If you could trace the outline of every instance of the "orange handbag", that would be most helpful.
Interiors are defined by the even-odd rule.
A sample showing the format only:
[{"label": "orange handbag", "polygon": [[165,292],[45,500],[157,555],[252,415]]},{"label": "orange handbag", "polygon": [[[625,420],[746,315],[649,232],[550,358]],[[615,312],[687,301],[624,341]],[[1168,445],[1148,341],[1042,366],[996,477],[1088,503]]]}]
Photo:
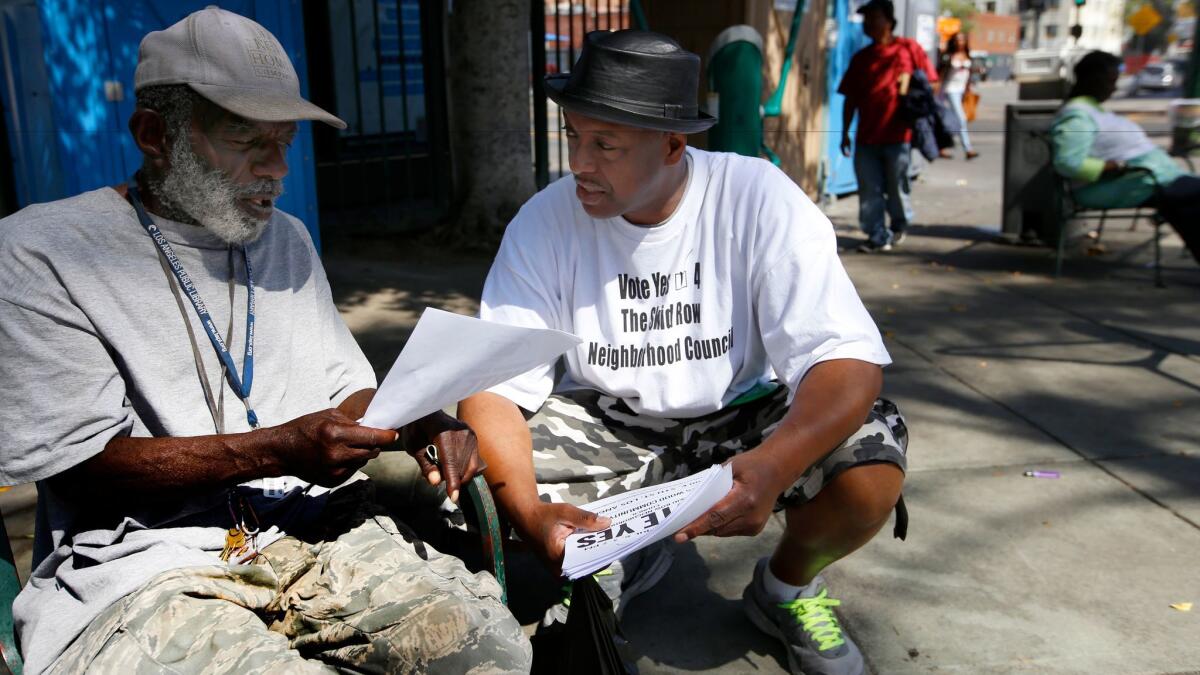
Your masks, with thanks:
[{"label": "orange handbag", "polygon": [[968,90],[963,94],[962,104],[967,122],[973,122],[976,118],[980,95],[972,90]]}]

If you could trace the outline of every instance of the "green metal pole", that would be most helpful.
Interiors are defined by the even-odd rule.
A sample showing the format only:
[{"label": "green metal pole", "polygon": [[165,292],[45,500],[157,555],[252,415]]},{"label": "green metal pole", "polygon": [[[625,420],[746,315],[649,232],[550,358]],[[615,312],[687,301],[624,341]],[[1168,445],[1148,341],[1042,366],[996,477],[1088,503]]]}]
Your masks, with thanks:
[{"label": "green metal pole", "polygon": [[[806,8],[804,0],[797,0],[786,46],[777,87],[770,98],[763,107],[763,118],[780,116],[782,111],[782,104],[788,77],[792,64],[796,44]],[[764,139],[761,145],[761,151],[776,167],[781,166],[781,159],[766,143]]]},{"label": "green metal pole", "polygon": [[782,102],[786,86],[787,78],[791,68],[797,40],[802,22],[805,9],[805,0],[798,0],[794,11],[787,44],[785,50],[778,86],[772,96],[765,105],[763,113],[764,117],[777,117],[781,115]]},{"label": "green metal pole", "polygon": [[640,0],[631,0],[629,5],[633,18],[635,27],[640,30],[649,30],[649,26]]},{"label": "green metal pole", "polygon": [[1200,0],[1194,0],[1194,28],[1191,55],[1187,81],[1183,95],[1188,98],[1200,98]]}]

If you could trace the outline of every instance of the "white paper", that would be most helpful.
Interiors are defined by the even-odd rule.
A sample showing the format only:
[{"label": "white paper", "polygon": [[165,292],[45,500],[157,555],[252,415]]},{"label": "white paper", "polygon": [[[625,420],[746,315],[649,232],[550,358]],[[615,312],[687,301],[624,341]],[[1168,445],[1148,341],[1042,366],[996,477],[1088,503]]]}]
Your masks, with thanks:
[{"label": "white paper", "polygon": [[582,339],[558,330],[524,328],[492,322],[426,307],[411,336],[374,396],[361,421],[366,426],[388,429],[397,429],[426,415],[508,380],[537,366],[550,362],[580,343]]},{"label": "white paper", "polygon": [[580,508],[611,518],[610,527],[600,532],[576,532],[567,537],[562,574],[573,580],[607,567],[612,562],[673,534],[689,524],[723,498],[732,489],[732,470],[729,464],[711,467],[704,471],[682,479],[625,493],[593,502]]}]

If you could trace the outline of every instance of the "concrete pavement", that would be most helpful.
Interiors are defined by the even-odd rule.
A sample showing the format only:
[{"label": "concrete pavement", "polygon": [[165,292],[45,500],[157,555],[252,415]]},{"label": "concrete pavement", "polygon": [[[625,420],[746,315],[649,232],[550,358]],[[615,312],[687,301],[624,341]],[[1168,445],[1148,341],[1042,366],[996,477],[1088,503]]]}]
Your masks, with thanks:
[{"label": "concrete pavement", "polygon": [[[915,189],[919,218],[907,243],[889,255],[858,255],[854,197],[826,205],[844,246],[843,261],[882,331],[896,363],[887,369],[886,390],[906,414],[911,432],[911,467],[906,493],[912,520],[908,542],[890,539],[890,528],[857,554],[833,566],[827,574],[844,605],[841,613],[876,673],[1200,673],[1200,333],[1200,272],[1172,233],[1164,236],[1168,289],[1155,289],[1147,268],[1149,228],[1109,228],[1106,255],[1092,257],[1073,249],[1063,278],[1053,280],[1051,251],[999,244],[1002,103],[1013,97],[1005,87],[983,89],[986,103],[974,140],[984,156],[974,161],[939,161],[927,169]],[[740,597],[756,559],[769,553],[782,525],[777,519],[758,539],[706,539],[676,548],[676,566],[660,585],[631,603],[623,623],[643,673],[706,672],[713,673],[786,672],[784,651],[741,617]],[[393,312],[390,326],[371,305],[384,299],[402,309],[420,287],[404,288],[426,275],[424,263],[389,268],[385,291],[346,290],[356,301],[346,315],[356,333],[368,340],[408,326],[415,315]],[[553,581],[522,565],[518,555],[515,585],[544,589],[542,600],[555,596]],[[364,286],[354,261],[330,257],[335,287]],[[474,296],[469,283],[435,287],[433,292],[466,309]],[[517,592],[516,610],[526,623],[537,613]],[[1029,469],[1056,469],[1061,479],[1026,478]],[[1170,608],[1178,602],[1197,603],[1190,613]]]}]

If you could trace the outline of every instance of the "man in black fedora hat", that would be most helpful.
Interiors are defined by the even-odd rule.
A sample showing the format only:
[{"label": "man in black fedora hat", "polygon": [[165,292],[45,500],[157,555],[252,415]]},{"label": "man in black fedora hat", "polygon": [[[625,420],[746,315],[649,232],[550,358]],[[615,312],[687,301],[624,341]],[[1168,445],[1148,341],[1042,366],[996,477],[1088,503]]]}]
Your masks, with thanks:
[{"label": "man in black fedora hat", "polygon": [[[573,331],[585,340],[556,370],[552,363],[462,402],[459,413],[478,435],[487,477],[516,532],[558,570],[566,536],[578,528],[597,530],[600,518],[576,507],[601,497],[678,478],[718,463],[731,462],[735,486],[716,506],[674,535],[677,543],[703,535],[752,536],[761,533],[773,511],[785,510],[788,522],[773,557],[759,561],[743,599],[754,624],[785,641],[793,672],[860,673],[863,659],[830,609],[836,605],[818,572],[876,535],[898,501],[903,480],[907,433],[895,406],[877,397],[889,355],[837,257],[834,232],[828,220],[788,177],[765,160],[688,148],[687,134],[705,130],[716,121],[696,108],[700,60],[667,37],[642,30],[590,33],[573,73],[546,77],[548,95],[564,108],[571,173],[533,197],[510,223],[484,289],[480,315],[492,321]],[[624,558],[600,579],[621,613],[632,596],[651,587],[671,565],[670,544]]]}]

